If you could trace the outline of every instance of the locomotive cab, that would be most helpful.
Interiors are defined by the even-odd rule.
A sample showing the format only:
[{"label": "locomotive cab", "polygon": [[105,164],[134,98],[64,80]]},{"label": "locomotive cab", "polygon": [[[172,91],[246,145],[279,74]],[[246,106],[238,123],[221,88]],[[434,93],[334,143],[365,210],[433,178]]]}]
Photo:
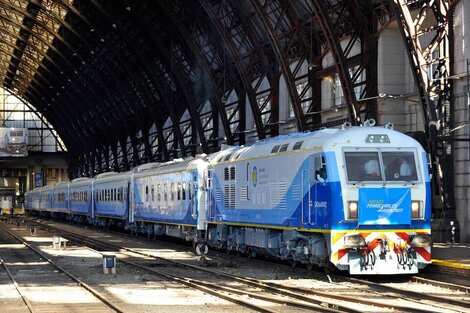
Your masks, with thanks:
[{"label": "locomotive cab", "polygon": [[334,219],[331,238],[332,256],[333,263],[340,269],[347,270],[352,274],[404,274],[417,273],[419,269],[424,268],[431,260],[429,176],[426,164],[426,155],[421,147],[410,138],[397,132],[384,131],[380,133],[367,133],[369,128],[357,129],[356,139],[349,139],[354,142],[354,147],[349,147],[346,143],[338,152],[340,175],[343,193],[342,210]]}]

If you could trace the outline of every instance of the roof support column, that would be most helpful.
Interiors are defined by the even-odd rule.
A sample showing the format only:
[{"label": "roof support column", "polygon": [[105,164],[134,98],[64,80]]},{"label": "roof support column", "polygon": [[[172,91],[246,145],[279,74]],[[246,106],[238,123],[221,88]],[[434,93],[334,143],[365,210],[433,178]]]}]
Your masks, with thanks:
[{"label": "roof support column", "polygon": [[[424,115],[424,128],[428,141],[428,149],[431,153],[433,158],[434,183],[436,184],[434,202],[434,214],[440,218],[444,217],[451,218],[455,216],[454,198],[452,182],[454,178],[454,170],[452,156],[452,144],[453,127],[449,112],[452,112],[452,100],[451,93],[452,87],[450,60],[451,54],[449,37],[450,31],[451,10],[449,9],[450,1],[440,0],[423,1],[417,11],[417,14],[411,13],[411,6],[416,7],[414,2],[410,4],[404,0],[393,0],[392,8],[397,18],[398,24],[404,40],[410,63],[418,89]],[[423,21],[434,21],[435,25],[423,27]],[[427,38],[422,42],[420,38]]]},{"label": "roof support column", "polygon": [[344,55],[343,50],[334,30],[324,2],[324,0],[311,0],[311,4],[318,16],[318,20],[335,62],[337,70],[349,112],[350,120],[353,125],[359,125],[361,122],[361,118],[359,114],[359,106],[354,91],[352,80],[349,74],[349,70],[346,64],[346,59]]}]

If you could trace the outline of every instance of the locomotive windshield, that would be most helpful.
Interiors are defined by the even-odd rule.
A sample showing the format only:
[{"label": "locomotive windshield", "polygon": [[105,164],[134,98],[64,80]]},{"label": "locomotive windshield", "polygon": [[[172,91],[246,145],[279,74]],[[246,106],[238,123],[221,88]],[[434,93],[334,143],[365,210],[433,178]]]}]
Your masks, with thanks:
[{"label": "locomotive windshield", "polygon": [[415,161],[413,152],[382,152],[382,156],[385,172],[385,177],[387,181],[401,181],[405,180],[410,181],[417,181],[417,174]]},{"label": "locomotive windshield", "polygon": [[345,152],[346,165],[347,169],[348,181],[382,181],[382,172],[380,167],[379,156],[378,152]]},{"label": "locomotive windshield", "polygon": [[416,166],[413,152],[371,152],[345,152],[345,157],[348,181],[414,181],[418,180]]}]

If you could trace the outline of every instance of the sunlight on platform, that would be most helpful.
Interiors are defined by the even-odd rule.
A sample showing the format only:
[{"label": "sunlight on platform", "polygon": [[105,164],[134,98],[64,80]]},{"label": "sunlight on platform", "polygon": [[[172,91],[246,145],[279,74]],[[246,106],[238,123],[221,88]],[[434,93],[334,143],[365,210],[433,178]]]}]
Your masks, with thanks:
[{"label": "sunlight on platform", "polygon": [[26,249],[26,247],[22,244],[0,244],[0,249]]},{"label": "sunlight on platform", "polygon": [[172,257],[172,259],[177,260],[183,260],[190,259],[194,258],[194,254],[190,252],[175,252],[174,250],[164,249],[156,249],[136,248],[131,248],[134,250],[143,253],[151,255],[156,256],[166,255],[173,254],[178,257]]},{"label": "sunlight on platform", "polygon": [[24,241],[31,242],[43,242],[52,243],[52,237],[48,237],[30,236],[24,236],[23,239]]},{"label": "sunlight on platform", "polygon": [[72,248],[68,247],[64,250],[65,249],[54,249],[51,244],[51,246],[49,247],[42,247],[41,250],[46,253],[50,255],[59,256],[73,257],[82,258],[93,258],[100,259],[102,255],[96,254],[91,254],[89,249]]},{"label": "sunlight on platform", "polygon": [[48,265],[50,264],[46,261],[41,261],[43,262],[15,262],[13,263],[9,262],[5,262],[9,267],[14,266],[35,266],[44,265]]},{"label": "sunlight on platform", "polygon": [[74,304],[87,303],[100,303],[92,294],[87,292],[80,287],[71,287],[61,285],[63,286],[42,286],[25,288],[27,293],[28,300],[35,302],[41,303],[70,303]]},{"label": "sunlight on platform", "polygon": [[2,284],[4,285],[0,285],[0,299],[4,299],[2,300],[9,299],[19,299],[20,297],[20,296],[15,288],[13,284]]},{"label": "sunlight on platform", "polygon": [[187,289],[183,290],[179,289],[170,290],[163,286],[159,288],[151,287],[146,287],[149,289],[144,289],[140,286],[129,286],[128,288],[118,287],[107,287],[106,289],[122,301],[130,304],[159,305],[190,305],[194,306],[199,305],[206,305],[210,304],[227,305],[231,303],[223,300],[206,296],[202,297],[201,292]]}]

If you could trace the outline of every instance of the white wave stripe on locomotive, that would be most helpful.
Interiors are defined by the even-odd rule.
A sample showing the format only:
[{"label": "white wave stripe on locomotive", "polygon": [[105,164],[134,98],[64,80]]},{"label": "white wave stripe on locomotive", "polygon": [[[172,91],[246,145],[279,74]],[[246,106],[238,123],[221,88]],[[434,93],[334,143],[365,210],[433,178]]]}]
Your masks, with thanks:
[{"label": "white wave stripe on locomotive", "polygon": [[[415,140],[388,127],[350,127],[345,125],[340,129],[326,129],[314,132],[298,133],[263,140],[246,147],[223,147],[221,151],[194,159],[177,160],[161,164],[144,165],[125,173],[100,175],[94,178],[81,178],[68,183],[65,197],[64,185],[36,189],[28,193],[26,206],[29,210],[65,215],[69,218],[105,226],[115,225],[148,235],[167,235],[197,242],[199,252],[205,252],[207,246],[253,255],[261,254],[311,266],[333,267],[359,274],[394,274],[413,273],[430,262],[430,189],[426,153]],[[60,201],[55,200],[60,193]]]}]

